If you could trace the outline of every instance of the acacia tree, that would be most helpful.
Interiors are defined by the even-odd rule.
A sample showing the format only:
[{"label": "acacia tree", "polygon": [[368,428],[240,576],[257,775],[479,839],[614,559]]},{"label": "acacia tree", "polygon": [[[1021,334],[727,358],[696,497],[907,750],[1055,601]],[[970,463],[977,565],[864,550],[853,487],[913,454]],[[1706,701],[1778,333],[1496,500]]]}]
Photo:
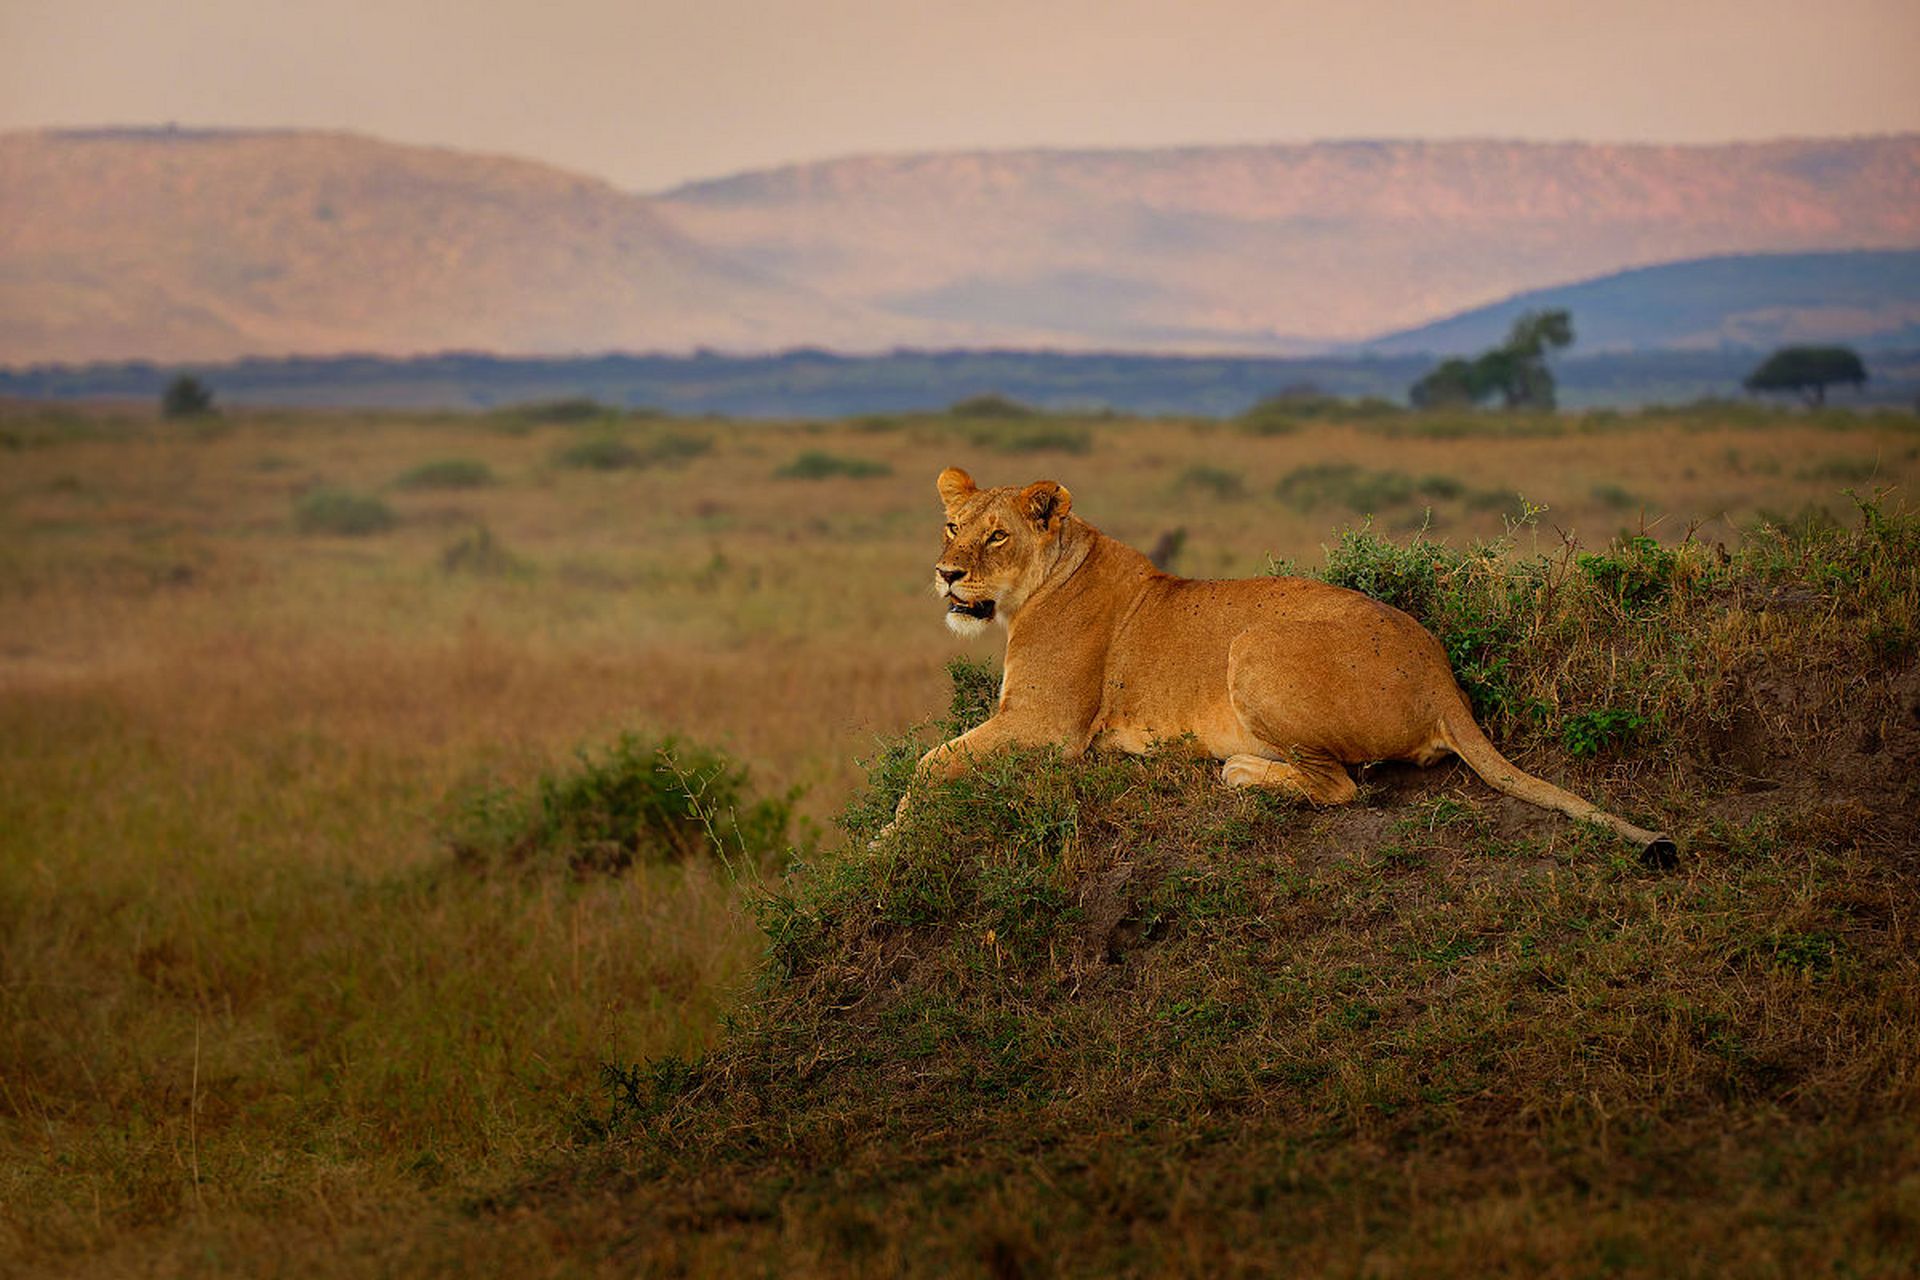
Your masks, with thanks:
[{"label": "acacia tree", "polygon": [[180,373],[168,382],[162,396],[161,405],[163,416],[170,418],[202,417],[213,412],[213,392],[204,382],[190,374]]},{"label": "acacia tree", "polygon": [[1865,366],[1857,353],[1850,348],[1838,346],[1790,346],[1775,350],[1742,384],[1750,392],[1790,391],[1800,393],[1810,407],[1823,405],[1827,385],[1848,384],[1858,388],[1868,380]]},{"label": "acacia tree", "polygon": [[1569,311],[1561,309],[1522,314],[1514,323],[1505,342],[1470,361],[1460,358],[1448,359],[1412,386],[1409,398],[1420,408],[1476,405],[1497,394],[1506,408],[1529,408],[1549,410],[1555,407],[1555,382],[1546,362],[1547,352],[1571,346],[1574,338]]}]

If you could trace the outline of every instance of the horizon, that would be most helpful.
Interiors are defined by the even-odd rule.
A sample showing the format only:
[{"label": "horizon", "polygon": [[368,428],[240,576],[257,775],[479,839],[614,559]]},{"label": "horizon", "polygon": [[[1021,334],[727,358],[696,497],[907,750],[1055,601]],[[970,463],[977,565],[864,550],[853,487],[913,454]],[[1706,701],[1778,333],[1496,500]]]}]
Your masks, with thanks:
[{"label": "horizon", "polygon": [[[872,160],[895,160],[925,157],[1127,155],[1302,149],[1330,147],[1478,145],[1623,149],[1704,150],[1806,143],[1878,141],[1920,137],[1920,127],[1884,131],[1825,134],[1786,134],[1691,141],[1669,141],[1599,137],[1531,137],[1516,135],[1395,135],[1285,138],[1157,144],[960,146],[921,150],[905,149],[849,151],[693,176],[670,187],[647,189],[625,187],[602,176],[527,154],[443,143],[409,141],[356,128],[295,125],[192,125],[163,121],[54,124],[0,129],[0,136],[41,135],[58,138],[249,137],[331,135],[414,149],[524,161],[603,182],[631,195],[665,196],[682,189],[749,176]],[[1734,249],[1727,256],[1750,256]]]}]

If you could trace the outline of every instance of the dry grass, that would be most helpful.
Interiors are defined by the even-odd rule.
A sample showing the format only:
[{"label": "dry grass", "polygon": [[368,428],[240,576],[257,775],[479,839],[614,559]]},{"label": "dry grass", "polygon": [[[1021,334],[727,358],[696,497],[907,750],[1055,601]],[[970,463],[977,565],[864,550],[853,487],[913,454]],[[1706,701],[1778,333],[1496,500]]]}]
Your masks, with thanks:
[{"label": "dry grass", "polygon": [[[482,773],[517,782],[625,729],[678,732],[733,751],[768,789],[806,785],[805,812],[824,819],[859,781],[853,759],[941,703],[940,662],[954,649],[923,589],[935,526],[931,476],[957,462],[988,483],[1056,476],[1075,490],[1077,511],[1137,545],[1184,526],[1186,573],[1257,573],[1271,554],[1312,561],[1350,510],[1296,510],[1268,496],[1299,467],[1343,466],[1461,480],[1430,522],[1457,545],[1502,531],[1501,513],[1471,496],[1508,491],[1551,504],[1543,523],[1603,541],[1624,526],[1727,542],[1759,511],[1849,510],[1833,476],[1912,487],[1920,445],[1911,417],[1557,419],[1491,435],[1315,422],[1269,437],[1204,422],[1044,424],[1007,442],[946,418],[858,424],[534,424],[516,419],[244,414],[204,427],[14,409],[0,427],[0,926],[0,1256],[19,1268],[123,1274],[195,1270],[438,1268],[460,1252],[554,1268],[551,1250],[589,1210],[562,1202],[545,1219],[490,1221],[444,1238],[456,1206],[574,1148],[581,1100],[596,1098],[599,1064],[698,1053],[715,1039],[761,944],[738,886],[707,864],[643,867],[619,880],[461,874],[436,838],[446,796]],[[296,502],[321,486],[384,494],[398,525],[355,539],[299,533]],[[1467,1238],[1517,1240],[1554,1229],[1554,1195],[1518,1190],[1446,1226]],[[832,1269],[834,1232],[861,1234],[859,1200],[796,1210],[789,1237]],[[496,483],[466,490],[391,489],[394,478],[449,456],[485,463]],[[624,438],[647,464],[603,473],[554,462],[585,431]],[[777,469],[807,451],[869,460],[894,476],[777,480]],[[448,572],[442,553],[483,524],[512,565]],[[1244,477],[1244,497],[1177,481],[1204,469]],[[1113,1177],[1161,1178],[1169,1156],[1145,1148]],[[1154,1213],[1195,1213],[1220,1165]],[[1419,500],[1374,513],[1382,529],[1422,523]],[[1258,1163],[1257,1125],[1219,1139]],[[1032,1187],[1007,1193],[1008,1221],[1030,1216]]]}]

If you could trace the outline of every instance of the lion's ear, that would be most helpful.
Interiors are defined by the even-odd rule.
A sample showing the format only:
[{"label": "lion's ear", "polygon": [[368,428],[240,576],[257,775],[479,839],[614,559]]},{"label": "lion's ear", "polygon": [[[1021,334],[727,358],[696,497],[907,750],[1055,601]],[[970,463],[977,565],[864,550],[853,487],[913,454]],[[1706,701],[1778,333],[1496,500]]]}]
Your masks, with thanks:
[{"label": "lion's ear", "polygon": [[1072,499],[1069,490],[1055,481],[1043,480],[1027,486],[1021,493],[1022,506],[1041,531],[1054,527],[1069,513]]},{"label": "lion's ear", "polygon": [[970,475],[965,471],[956,467],[949,467],[941,472],[937,479],[937,489],[944,504],[950,508],[967,495],[976,491],[976,486]]}]

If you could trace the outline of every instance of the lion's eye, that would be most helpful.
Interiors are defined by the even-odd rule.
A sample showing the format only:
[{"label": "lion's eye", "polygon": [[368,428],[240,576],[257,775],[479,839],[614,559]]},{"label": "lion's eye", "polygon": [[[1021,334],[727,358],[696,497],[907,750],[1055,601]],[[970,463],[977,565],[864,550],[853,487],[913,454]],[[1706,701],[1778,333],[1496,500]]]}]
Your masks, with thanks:
[{"label": "lion's eye", "polygon": [[945,537],[950,540],[956,536],[958,531],[957,526],[952,523],[947,523],[944,528]]},{"label": "lion's eye", "polygon": [[985,540],[985,545],[990,546],[995,546],[1008,540],[1009,535],[1003,530],[997,530]]}]

